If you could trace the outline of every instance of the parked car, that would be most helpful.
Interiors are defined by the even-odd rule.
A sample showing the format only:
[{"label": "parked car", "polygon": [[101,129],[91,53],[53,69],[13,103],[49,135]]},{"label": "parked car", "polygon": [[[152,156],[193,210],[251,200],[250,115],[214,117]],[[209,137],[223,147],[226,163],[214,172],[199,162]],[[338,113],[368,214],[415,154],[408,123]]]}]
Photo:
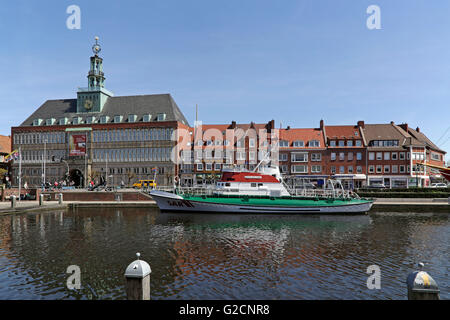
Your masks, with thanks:
[{"label": "parked car", "polygon": [[430,188],[446,188],[447,186],[447,184],[445,183],[434,183],[432,184],[431,184]]}]

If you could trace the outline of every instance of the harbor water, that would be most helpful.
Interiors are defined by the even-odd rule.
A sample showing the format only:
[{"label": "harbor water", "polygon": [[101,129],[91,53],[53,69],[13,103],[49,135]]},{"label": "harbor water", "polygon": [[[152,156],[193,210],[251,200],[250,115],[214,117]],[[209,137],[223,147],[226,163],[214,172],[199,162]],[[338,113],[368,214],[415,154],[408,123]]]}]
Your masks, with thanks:
[{"label": "harbor water", "polygon": [[[417,262],[425,262],[425,269],[438,284],[441,291],[441,299],[449,299],[450,275],[450,226],[448,213],[374,212],[368,215],[344,216],[318,215],[256,215],[190,214],[160,213],[158,209],[108,209],[104,208],[0,216],[0,299],[126,299],[124,270],[136,257],[136,251],[151,265],[151,299],[169,299],[407,299],[406,276],[417,268]],[[67,281],[70,276],[66,269],[72,265],[79,266],[81,289],[67,289]],[[380,267],[380,289],[368,289],[367,282],[372,273],[366,271],[371,264]]]}]

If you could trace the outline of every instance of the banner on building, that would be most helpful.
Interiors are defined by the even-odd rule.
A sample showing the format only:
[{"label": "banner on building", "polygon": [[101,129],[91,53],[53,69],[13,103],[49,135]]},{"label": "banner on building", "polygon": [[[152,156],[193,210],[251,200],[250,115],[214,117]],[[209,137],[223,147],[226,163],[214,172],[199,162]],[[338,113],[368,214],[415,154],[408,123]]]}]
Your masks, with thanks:
[{"label": "banner on building", "polygon": [[71,135],[69,139],[69,156],[84,156],[86,153],[86,135],[84,134],[80,134],[76,135]]}]

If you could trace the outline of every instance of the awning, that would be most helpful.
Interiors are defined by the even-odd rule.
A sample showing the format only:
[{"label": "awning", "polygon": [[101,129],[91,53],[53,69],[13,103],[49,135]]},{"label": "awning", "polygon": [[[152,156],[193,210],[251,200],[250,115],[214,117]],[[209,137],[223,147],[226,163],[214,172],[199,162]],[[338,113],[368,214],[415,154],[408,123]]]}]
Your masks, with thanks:
[{"label": "awning", "polygon": [[360,180],[364,180],[366,179],[366,175],[364,174],[341,174],[337,175],[333,175],[332,177],[336,179],[347,179]]}]

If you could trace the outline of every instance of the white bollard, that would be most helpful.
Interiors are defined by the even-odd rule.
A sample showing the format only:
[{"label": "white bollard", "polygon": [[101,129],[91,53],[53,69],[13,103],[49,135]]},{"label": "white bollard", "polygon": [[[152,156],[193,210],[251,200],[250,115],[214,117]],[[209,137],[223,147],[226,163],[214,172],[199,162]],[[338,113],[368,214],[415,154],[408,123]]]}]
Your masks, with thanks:
[{"label": "white bollard", "polygon": [[127,268],[125,272],[126,284],[126,290],[127,300],[150,300],[150,278],[151,270],[150,265],[146,262],[139,259],[141,253],[136,253],[137,259],[130,264]]}]

